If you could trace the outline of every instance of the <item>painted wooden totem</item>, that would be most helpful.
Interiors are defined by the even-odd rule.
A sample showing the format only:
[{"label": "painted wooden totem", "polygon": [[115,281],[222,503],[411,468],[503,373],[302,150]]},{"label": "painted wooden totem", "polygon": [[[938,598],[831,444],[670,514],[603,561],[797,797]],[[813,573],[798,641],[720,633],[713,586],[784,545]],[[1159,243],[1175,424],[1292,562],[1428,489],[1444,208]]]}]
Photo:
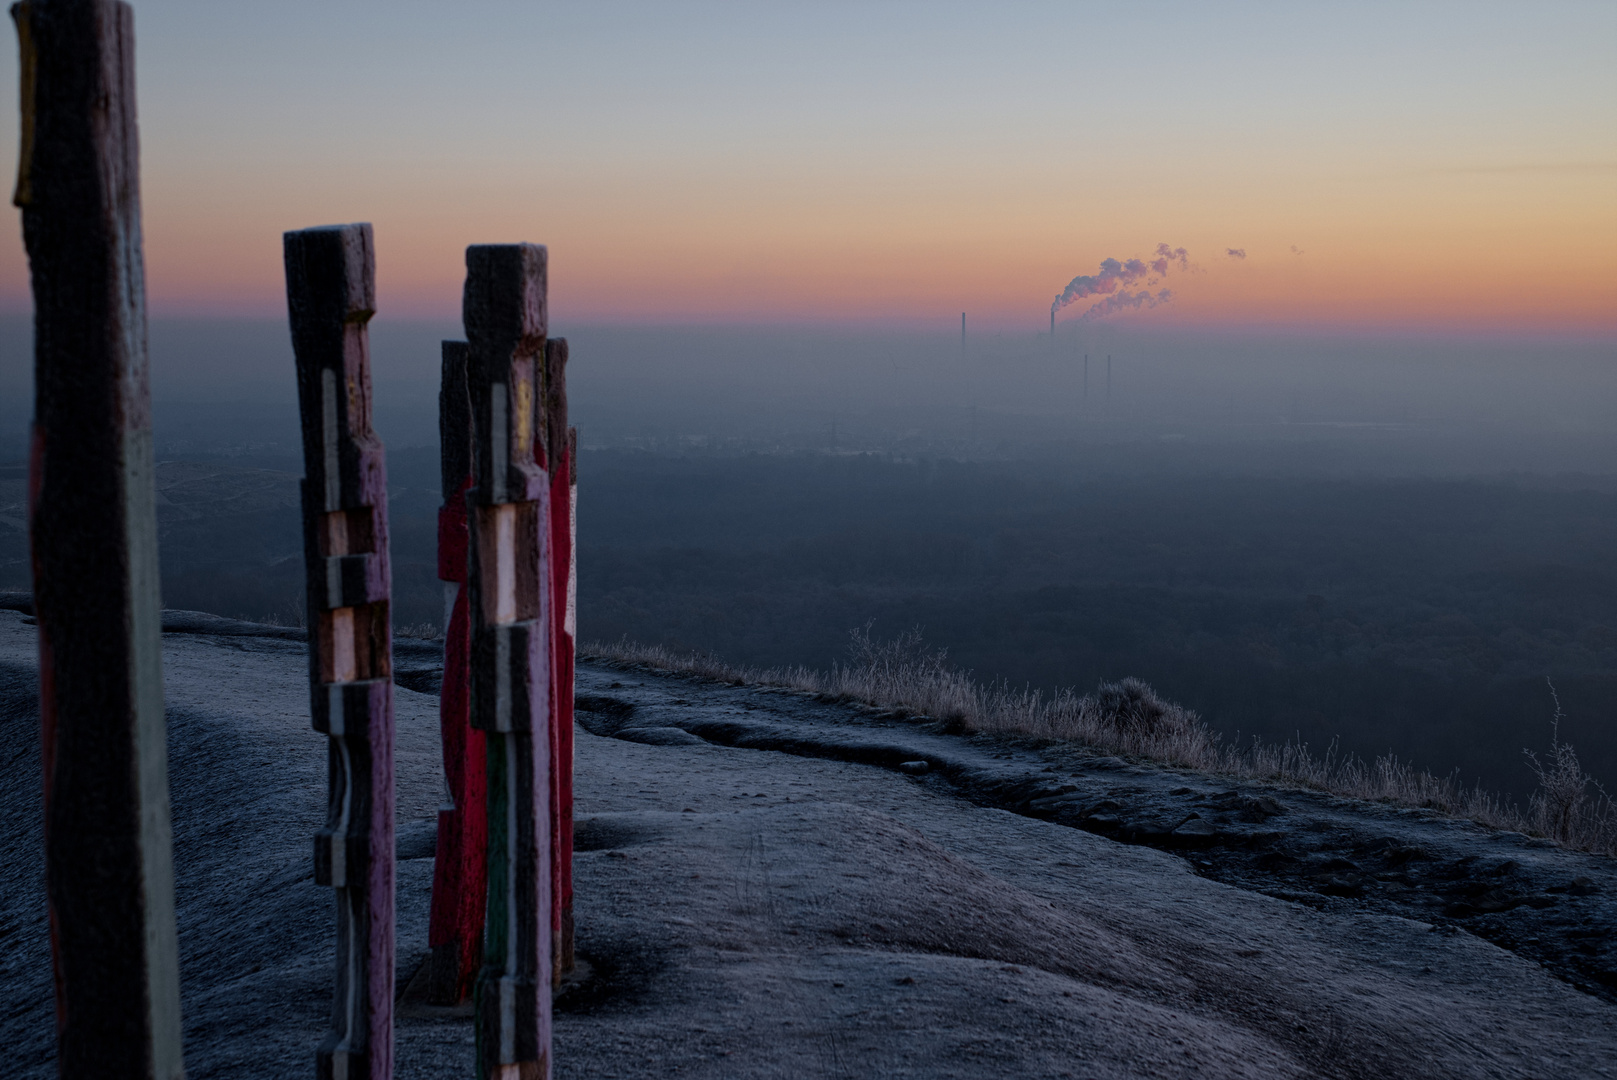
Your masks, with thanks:
[{"label": "painted wooden totem", "polygon": [[546,250],[538,245],[475,245],[468,248],[463,320],[468,343],[467,379],[472,416],[474,485],[468,494],[469,548],[468,588],[471,614],[471,721],[486,737],[488,802],[488,898],[484,931],[484,963],[475,988],[478,1076],[503,1080],[546,1080],[550,1074],[552,879],[553,654],[551,488],[545,462],[544,384],[547,346]]},{"label": "painted wooden totem", "polygon": [[482,955],[482,933],[487,892],[486,853],[488,835],[485,733],[470,726],[471,615],[467,582],[469,537],[466,496],[472,482],[472,433],[467,381],[467,345],[463,342],[442,342],[442,375],[440,395],[441,504],[438,527],[438,576],[445,584],[445,654],[440,696],[440,721],[444,770],[448,801],[439,814],[429,929],[430,961],[429,998],[435,1005],[452,1006],[470,995]]},{"label": "painted wooden totem", "polygon": [[11,8],[20,42],[21,142],[15,204],[20,207],[35,307],[35,402],[29,496],[34,601],[39,637],[46,881],[55,979],[59,1075],[180,1080],[183,1070],[161,658],[159,576],[147,356],[131,8],[111,0],[28,0]]},{"label": "painted wooden totem", "polygon": [[551,717],[553,775],[552,794],[552,928],[553,983],[574,967],[574,938],[572,877],[573,813],[573,758],[574,628],[575,606],[574,508],[576,497],[576,439],[569,428],[565,374],[568,354],[565,338],[547,341],[545,375],[546,448],[550,482],[552,633],[553,695]]},{"label": "painted wooden totem", "polygon": [[[469,401],[466,382],[467,344],[445,341],[443,347],[440,411],[442,505],[439,517],[439,578],[445,582],[445,662],[440,704],[446,782],[451,800],[440,813],[429,941],[433,950],[430,995],[435,1004],[450,1005],[464,998],[474,969],[471,958],[482,932],[486,881],[483,851],[487,835],[483,733],[469,726],[470,612],[466,587],[469,535],[465,497],[471,482]],[[567,426],[566,341],[546,340],[535,429],[534,458],[549,478],[551,686],[549,728],[551,743],[551,940],[553,984],[573,967],[572,882],[572,717],[576,559],[572,556],[576,494],[576,432]]]},{"label": "painted wooden totem", "polygon": [[288,300],[297,371],[306,473],[302,493],[308,609],[311,710],[314,729],[329,735],[328,821],[315,837],[315,881],[337,890],[337,982],[330,1029],[316,1055],[320,1080],[388,1080],[392,1070],[392,1010],[394,983],[394,849],[393,718],[387,504],[384,450],[372,427],[367,323],[375,311],[374,248],[368,223],[289,232],[283,237]]}]

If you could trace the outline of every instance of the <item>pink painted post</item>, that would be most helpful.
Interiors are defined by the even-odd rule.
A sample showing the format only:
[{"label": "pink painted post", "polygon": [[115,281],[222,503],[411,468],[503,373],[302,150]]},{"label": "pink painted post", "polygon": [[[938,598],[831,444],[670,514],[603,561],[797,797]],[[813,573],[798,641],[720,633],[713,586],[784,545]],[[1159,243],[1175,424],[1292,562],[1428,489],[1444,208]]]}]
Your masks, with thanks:
[{"label": "pink painted post", "polygon": [[574,967],[574,935],[572,901],[573,789],[573,706],[574,652],[571,594],[574,476],[573,457],[567,421],[566,367],[569,353],[565,339],[551,339],[546,347],[545,390],[546,447],[549,455],[552,559],[550,585],[552,595],[553,689],[551,722],[554,775],[552,806],[552,930],[553,982],[559,984],[560,978]]},{"label": "pink painted post", "polygon": [[566,733],[564,766],[566,779],[563,897],[564,901],[562,951],[564,971],[572,972],[576,961],[574,922],[573,861],[573,832],[574,706],[576,673],[577,609],[577,557],[578,453],[577,428],[567,427],[568,477],[567,509],[568,513],[567,575],[564,598],[565,670],[561,683],[564,697],[560,710],[562,730]]},{"label": "pink painted post", "polygon": [[474,430],[474,488],[469,492],[472,726],[486,733],[489,828],[485,962],[475,989],[478,1076],[487,1080],[548,1080],[551,1070],[551,915],[552,699],[550,483],[543,466],[543,386],[547,328],[545,248],[527,244],[468,247],[464,315],[468,345],[468,384]]},{"label": "pink painted post", "polygon": [[314,729],[328,735],[329,795],[327,823],[315,837],[315,881],[335,888],[338,914],[336,980],[331,1029],[317,1051],[317,1075],[323,1080],[391,1080],[394,980],[394,801],[389,560],[384,448],[372,429],[367,324],[374,312],[374,247],[369,223],[301,230],[283,235],[291,330],[296,358],[306,474],[302,494],[308,609],[311,710]]},{"label": "pink painted post", "polygon": [[470,727],[470,677],[471,615],[467,582],[469,539],[466,496],[472,481],[471,419],[466,376],[467,346],[464,342],[442,342],[442,377],[440,397],[441,481],[443,503],[439,513],[438,576],[445,584],[445,656],[440,698],[440,720],[445,776],[452,804],[440,811],[429,927],[431,958],[428,998],[436,1005],[451,1006],[468,997],[480,962],[486,890],[486,849],[488,836],[485,734]]}]

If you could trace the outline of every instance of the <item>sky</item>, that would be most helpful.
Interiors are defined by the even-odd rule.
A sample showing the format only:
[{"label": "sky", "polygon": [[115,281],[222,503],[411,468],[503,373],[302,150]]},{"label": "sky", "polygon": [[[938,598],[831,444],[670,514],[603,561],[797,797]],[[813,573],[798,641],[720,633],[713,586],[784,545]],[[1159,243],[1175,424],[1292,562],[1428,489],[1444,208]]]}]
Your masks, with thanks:
[{"label": "sky", "polygon": [[[149,301],[154,316],[275,316],[284,312],[279,234],[288,228],[367,219],[377,230],[379,318],[443,319],[457,316],[466,244],[525,240],[549,245],[553,318],[578,325],[807,324],[948,328],[967,310],[974,330],[1047,331],[1052,297],[1108,259],[1151,258],[1159,243],[1187,251],[1148,287],[1156,306],[1124,307],[1104,320],[1169,329],[1271,328],[1617,338],[1617,5],[1605,3],[886,3],[537,3],[530,0],[139,0],[135,2]],[[27,265],[14,212],[0,235],[0,312],[28,311]],[[0,49],[0,156],[14,170],[17,140],[15,48]],[[1099,294],[1062,308],[1063,327],[1082,319]]]}]

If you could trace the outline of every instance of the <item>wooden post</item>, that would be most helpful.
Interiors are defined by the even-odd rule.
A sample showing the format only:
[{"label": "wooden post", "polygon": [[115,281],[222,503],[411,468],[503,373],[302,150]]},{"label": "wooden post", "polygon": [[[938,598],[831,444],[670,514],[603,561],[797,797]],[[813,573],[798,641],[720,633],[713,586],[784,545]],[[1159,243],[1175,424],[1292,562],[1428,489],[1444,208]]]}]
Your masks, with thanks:
[{"label": "wooden post", "polygon": [[487,879],[485,859],[488,836],[485,733],[470,727],[470,668],[471,622],[467,583],[468,537],[466,494],[472,482],[472,434],[467,382],[467,345],[462,342],[443,341],[440,416],[442,506],[439,513],[438,576],[445,584],[445,655],[440,697],[440,723],[449,805],[440,810],[429,928],[431,953],[428,999],[436,1005],[455,1005],[469,995],[480,963]]},{"label": "wooden post", "polygon": [[564,762],[567,782],[565,847],[565,876],[562,954],[566,972],[572,971],[576,963],[573,880],[573,774],[576,757],[574,742],[574,707],[576,674],[578,550],[578,431],[570,425],[567,429],[568,443],[568,573],[565,596],[566,670],[564,683],[563,728],[567,734],[567,755]]},{"label": "wooden post", "polygon": [[545,248],[523,244],[468,247],[464,310],[474,440],[469,583],[472,615],[472,725],[486,733],[489,835],[485,960],[475,991],[478,1076],[492,1080],[549,1080],[551,1060],[551,693],[550,485],[541,460],[546,432],[542,414],[547,324]]},{"label": "wooden post", "polygon": [[180,1079],[183,1067],[162,684],[159,579],[147,360],[131,8],[111,0],[32,0],[12,6],[21,52],[21,149],[15,202],[21,209],[35,305],[35,407],[30,470],[30,526],[40,658],[46,880],[56,995],[59,1076]]},{"label": "wooden post", "polygon": [[316,1054],[320,1080],[387,1080],[391,1075],[394,972],[394,802],[389,559],[384,448],[372,429],[367,323],[374,313],[374,247],[369,223],[301,230],[283,235],[288,302],[296,361],[306,474],[302,494],[308,609],[311,710],[314,729],[328,735],[329,785],[328,819],[315,838],[315,882],[335,888],[337,905],[336,983],[331,1028]]},{"label": "wooden post", "polygon": [[575,495],[573,457],[569,433],[565,372],[569,353],[565,338],[547,342],[545,372],[546,445],[549,455],[552,559],[551,564],[553,667],[554,676],[551,720],[553,773],[552,796],[552,951],[554,984],[575,965],[572,900],[573,754],[573,707],[574,655],[572,589],[573,500]]}]

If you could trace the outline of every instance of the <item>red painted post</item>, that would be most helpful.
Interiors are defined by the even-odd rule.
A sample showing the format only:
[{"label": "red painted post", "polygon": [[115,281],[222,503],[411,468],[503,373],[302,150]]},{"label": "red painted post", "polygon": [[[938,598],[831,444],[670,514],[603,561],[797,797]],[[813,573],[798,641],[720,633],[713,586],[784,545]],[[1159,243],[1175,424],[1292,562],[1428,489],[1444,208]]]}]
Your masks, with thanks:
[{"label": "red painted post", "polygon": [[547,314],[545,248],[523,244],[468,247],[463,317],[468,341],[468,383],[474,430],[474,487],[469,495],[472,725],[486,733],[489,828],[485,962],[475,989],[478,1076],[490,1080],[549,1080],[551,1065],[551,711],[552,679],[549,478],[539,463],[545,431],[542,413]]},{"label": "red painted post", "polygon": [[287,232],[283,240],[291,330],[296,360],[306,473],[302,493],[308,612],[312,727],[328,735],[329,787],[328,819],[315,838],[315,880],[336,890],[338,920],[336,978],[331,1029],[317,1051],[317,1075],[323,1080],[390,1080],[394,970],[394,812],[390,602],[390,580],[384,448],[372,429],[367,323],[375,310],[374,250],[369,223]]},{"label": "red painted post", "polygon": [[148,383],[131,8],[108,0],[30,0],[12,7],[21,53],[21,149],[16,193],[30,265],[35,311],[35,404],[29,492],[34,601],[39,637],[46,881],[56,996],[59,1076],[180,1079],[183,1069],[162,681],[158,561]]},{"label": "red painted post", "polygon": [[550,457],[552,634],[554,684],[551,721],[554,774],[552,806],[552,948],[554,984],[575,965],[572,900],[573,752],[573,716],[574,642],[570,619],[574,611],[571,607],[573,466],[569,436],[566,386],[567,344],[564,338],[547,342],[545,376],[546,447]]},{"label": "red painted post", "polygon": [[440,719],[444,768],[451,803],[440,811],[429,929],[432,953],[428,1000],[437,1005],[455,1005],[469,995],[480,963],[486,887],[487,810],[485,733],[470,727],[470,670],[471,624],[467,583],[468,537],[466,494],[472,482],[472,437],[466,374],[467,344],[443,341],[440,404],[441,482],[443,503],[439,513],[438,576],[445,584],[445,655],[440,697]]}]

